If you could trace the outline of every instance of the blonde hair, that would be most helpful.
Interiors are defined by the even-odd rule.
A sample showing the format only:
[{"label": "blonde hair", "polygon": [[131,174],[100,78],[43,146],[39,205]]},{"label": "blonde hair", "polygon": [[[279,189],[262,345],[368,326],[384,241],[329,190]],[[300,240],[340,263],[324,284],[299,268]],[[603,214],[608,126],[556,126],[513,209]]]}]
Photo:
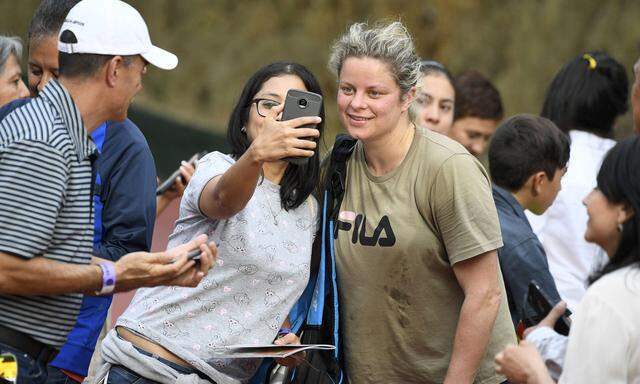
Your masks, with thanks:
[{"label": "blonde hair", "polygon": [[333,45],[328,65],[330,70],[338,77],[345,60],[350,57],[369,57],[378,59],[388,64],[391,72],[403,95],[415,86],[421,77],[420,60],[415,51],[413,40],[405,26],[399,20],[386,24],[378,23],[370,28],[367,23],[354,23],[348,29]]}]

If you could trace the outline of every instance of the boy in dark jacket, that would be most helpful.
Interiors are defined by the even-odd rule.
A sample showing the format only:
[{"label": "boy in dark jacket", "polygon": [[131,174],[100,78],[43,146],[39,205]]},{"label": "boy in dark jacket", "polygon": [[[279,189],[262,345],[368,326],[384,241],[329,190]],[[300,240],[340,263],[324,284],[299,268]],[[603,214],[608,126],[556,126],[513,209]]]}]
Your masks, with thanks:
[{"label": "boy in dark jacket", "polygon": [[494,185],[493,194],[499,217],[504,245],[498,252],[499,260],[505,283],[510,311],[514,325],[518,324],[523,314],[527,317],[533,315],[527,307],[526,298],[529,282],[534,279],[555,305],[560,299],[554,280],[549,270],[546,254],[542,245],[532,230],[524,212],[525,208],[540,216],[552,204],[561,188],[561,180],[566,170],[566,166],[569,159],[569,138],[548,119],[531,115],[517,115],[504,121],[496,131],[489,149],[490,170]]}]

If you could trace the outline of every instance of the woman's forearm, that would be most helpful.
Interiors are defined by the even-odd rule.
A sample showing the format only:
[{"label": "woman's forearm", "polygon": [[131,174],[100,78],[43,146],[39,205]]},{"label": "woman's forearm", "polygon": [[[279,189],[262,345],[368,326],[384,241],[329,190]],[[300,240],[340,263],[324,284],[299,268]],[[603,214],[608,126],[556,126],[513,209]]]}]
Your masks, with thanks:
[{"label": "woman's forearm", "polygon": [[221,176],[213,179],[206,185],[200,197],[199,205],[201,210],[209,217],[219,219],[225,219],[234,215],[243,209],[251,198],[255,190],[259,178],[261,174],[262,163],[256,160],[250,148]]},{"label": "woman's forearm", "polygon": [[482,293],[473,293],[466,295],[461,310],[454,340],[452,355],[444,383],[449,384],[473,383],[478,368],[486,352],[497,315],[501,298],[500,291],[489,291]]}]

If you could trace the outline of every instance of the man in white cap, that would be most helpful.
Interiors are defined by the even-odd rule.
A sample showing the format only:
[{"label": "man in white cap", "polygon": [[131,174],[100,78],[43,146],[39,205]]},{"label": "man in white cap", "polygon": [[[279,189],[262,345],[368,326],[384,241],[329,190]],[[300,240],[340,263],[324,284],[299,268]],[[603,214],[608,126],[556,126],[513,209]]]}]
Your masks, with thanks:
[{"label": "man in white cap", "polygon": [[[10,113],[0,124],[0,259],[0,354],[12,353],[18,361],[18,383],[46,382],[46,363],[54,357],[75,322],[81,301],[79,292],[105,294],[146,286],[167,285],[196,286],[211,266],[216,250],[214,244],[207,244],[204,236],[166,252],[153,254],[141,252],[127,255],[115,263],[92,258],[93,219],[91,202],[92,162],[95,157],[95,146],[88,135],[105,121],[125,119],[130,101],[141,88],[141,80],[148,62],[164,69],[173,69],[177,64],[176,56],[152,45],[143,19],[134,8],[118,0],[83,0],[72,9],[61,29],[59,47],[60,80],[51,80],[38,97]],[[185,257],[188,251],[199,248],[201,252],[199,265]]]}]

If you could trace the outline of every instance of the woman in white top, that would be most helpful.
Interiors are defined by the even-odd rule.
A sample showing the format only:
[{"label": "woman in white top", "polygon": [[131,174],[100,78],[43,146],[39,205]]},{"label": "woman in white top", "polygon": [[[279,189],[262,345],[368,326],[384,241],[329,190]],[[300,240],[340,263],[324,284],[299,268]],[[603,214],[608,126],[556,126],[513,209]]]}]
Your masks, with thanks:
[{"label": "woman in white top", "polygon": [[583,238],[588,217],[580,199],[594,189],[597,172],[605,155],[615,143],[611,138],[616,119],[628,110],[628,82],[625,68],[613,58],[601,52],[593,52],[573,58],[556,75],[548,88],[541,115],[551,120],[571,137],[571,156],[566,173],[562,181],[562,189],[552,206],[542,216],[536,216],[527,211],[529,220],[544,247],[547,255],[550,269],[561,297],[566,301],[569,308],[574,311],[585,293],[589,275],[607,260],[604,252],[597,245],[588,243]]},{"label": "woman in white top", "polygon": [[[597,186],[584,200],[589,218],[584,236],[586,240],[602,247],[609,257],[609,262],[591,278],[592,284],[587,291],[574,318],[569,337],[559,382],[569,384],[605,383],[610,384],[640,384],[640,289],[640,189],[640,135],[620,142],[606,156],[597,177]],[[510,346],[496,356],[497,371],[506,375],[511,382],[533,384],[554,383],[534,345],[524,340],[518,347]],[[527,335],[527,341],[537,333],[544,332],[553,335],[553,331],[548,327],[539,327]],[[549,316],[544,322],[552,325],[557,317]]]}]

